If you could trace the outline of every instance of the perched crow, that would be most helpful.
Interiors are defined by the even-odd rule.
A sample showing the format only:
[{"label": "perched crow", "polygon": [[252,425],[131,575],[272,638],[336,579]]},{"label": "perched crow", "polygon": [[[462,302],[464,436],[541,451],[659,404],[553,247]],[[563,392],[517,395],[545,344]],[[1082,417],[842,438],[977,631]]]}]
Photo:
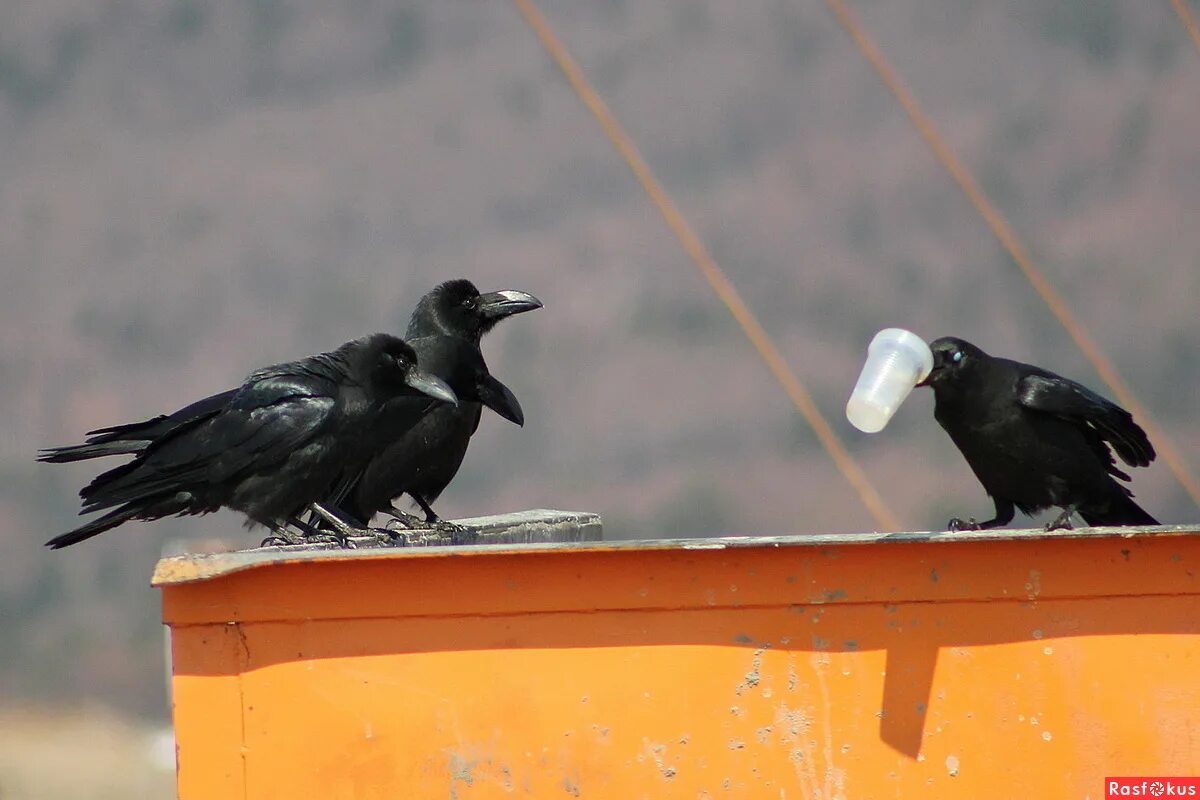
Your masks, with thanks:
[{"label": "perched crow", "polygon": [[[403,398],[421,396],[452,404],[458,402],[446,383],[418,369],[416,353],[404,341],[386,334],[377,334],[347,343],[334,351],[256,371],[221,404],[214,396],[167,417],[140,424],[160,428],[132,461],[102,474],[80,492],[84,513],[112,508],[104,515],[46,543],[55,549],[75,544],[130,520],[208,513],[224,505],[283,535],[283,525],[323,498],[339,475],[366,462],[381,446],[379,436],[384,421],[394,429],[381,431],[394,436],[427,408],[425,399],[411,416],[395,413],[393,404]],[[176,418],[172,428],[163,421]]]},{"label": "perched crow", "polygon": [[1063,511],[1046,529],[1070,528],[1070,514],[1077,513],[1090,525],[1154,525],[1159,523],[1132,500],[1132,492],[1114,479],[1131,480],[1117,465],[1110,446],[1126,464],[1136,467],[1149,465],[1156,455],[1150,441],[1128,412],[1076,382],[1027,364],[991,356],[964,340],[945,336],[932,342],[933,370],[921,384],[932,388],[935,398],[935,417],[957,446],[995,504],[995,518],[982,522],[953,518],[949,529],[985,529],[1006,525],[1014,518],[1014,506],[1029,515],[1053,506]]},{"label": "perched crow", "polygon": [[405,337],[417,353],[423,369],[447,382],[461,402],[455,407],[439,405],[371,460],[361,473],[349,476],[329,503],[365,526],[377,512],[386,511],[401,519],[408,517],[395,510],[391,501],[407,493],[425,513],[428,525],[440,521],[431,506],[458,471],[485,406],[518,425],[523,425],[523,411],[512,392],[490,374],[480,349],[481,337],[505,317],[542,307],[541,301],[526,293],[509,290],[481,294],[469,280],[461,279],[444,282],[421,298],[411,317]]},{"label": "perched crow", "polygon": [[[541,307],[539,300],[523,292],[503,291],[482,295],[467,279],[444,282],[422,298],[411,316],[407,336],[423,370],[446,381],[463,402],[459,408],[439,407],[365,470],[346,475],[325,500],[325,508],[347,514],[362,526],[379,510],[405,517],[392,507],[392,500],[407,491],[423,509],[429,522],[438,521],[430,506],[457,472],[485,405],[516,424],[523,425],[523,412],[513,393],[490,374],[479,347],[481,336],[506,316]],[[42,450],[40,461],[63,463],[120,454],[140,454],[154,441],[177,427],[210,417],[222,409],[239,390],[232,390],[209,396],[171,414],[139,422],[91,431],[83,444]],[[413,415],[430,409],[429,400],[409,396],[393,402],[392,430],[404,433]],[[374,438],[386,443],[386,432],[377,430]],[[344,527],[322,514],[336,529]]]}]

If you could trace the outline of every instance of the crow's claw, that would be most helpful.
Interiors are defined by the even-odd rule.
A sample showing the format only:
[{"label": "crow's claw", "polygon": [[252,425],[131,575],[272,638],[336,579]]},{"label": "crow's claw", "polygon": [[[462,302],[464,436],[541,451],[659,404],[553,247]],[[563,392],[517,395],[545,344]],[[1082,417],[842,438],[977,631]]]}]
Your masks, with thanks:
[{"label": "crow's claw", "polygon": [[262,540],[259,547],[280,547],[294,545],[303,543],[302,539],[293,535],[276,532]]},{"label": "crow's claw", "polygon": [[334,544],[343,549],[354,549],[355,546],[348,536],[343,536],[337,533],[329,532],[323,532],[306,535],[304,539],[304,543],[309,545],[318,544]]},{"label": "crow's claw", "polygon": [[1073,525],[1071,521],[1071,517],[1074,512],[1074,508],[1068,507],[1063,510],[1060,514],[1045,526],[1045,531],[1050,532],[1063,529],[1069,530],[1073,530]]},{"label": "crow's claw", "polygon": [[384,510],[383,513],[392,517],[396,523],[405,528],[410,530],[429,527],[427,523],[417,516],[402,511],[394,507]]},{"label": "crow's claw", "polygon": [[947,529],[954,532],[966,530],[981,530],[981,526],[975,518],[971,517],[966,520],[955,517],[950,519],[947,525]]},{"label": "crow's claw", "polygon": [[[313,503],[310,508],[330,528],[330,533],[340,546],[344,548],[352,547],[350,540],[352,536],[362,536],[371,534],[368,529],[358,527],[333,510],[319,503]],[[309,534],[308,542],[319,541],[327,534],[321,533]]]}]

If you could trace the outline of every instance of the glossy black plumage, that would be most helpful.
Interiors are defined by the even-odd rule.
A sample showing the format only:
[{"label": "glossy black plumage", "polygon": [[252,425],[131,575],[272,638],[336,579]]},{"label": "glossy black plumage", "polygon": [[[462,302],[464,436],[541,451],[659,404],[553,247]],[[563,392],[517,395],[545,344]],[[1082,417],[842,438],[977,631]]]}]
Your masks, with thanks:
[{"label": "glossy black plumage", "polygon": [[485,406],[520,426],[525,418],[515,395],[489,372],[480,348],[481,337],[504,317],[541,307],[540,301],[530,295],[510,290],[481,294],[469,280],[461,279],[445,282],[421,298],[411,317],[405,336],[418,355],[423,368],[445,381],[460,398],[458,407],[441,406],[430,411],[372,460],[360,474],[350,477],[329,502],[365,526],[377,512],[391,510],[394,499],[406,493],[424,510],[428,523],[438,521],[432,505],[458,471]]},{"label": "glossy black plumage", "polygon": [[395,400],[422,395],[418,409],[426,408],[430,398],[453,402],[455,397],[445,384],[417,369],[417,355],[402,340],[384,333],[346,343],[334,351],[258,370],[222,404],[215,395],[167,417],[107,430],[100,435],[118,434],[112,441],[130,443],[142,440],[121,437],[155,434],[132,461],[102,474],[80,492],[84,513],[111,509],[104,515],[47,543],[52,549],[71,545],[132,519],[207,513],[223,506],[245,513],[250,520],[276,529],[327,494],[332,483],[348,470],[357,469],[378,450],[379,440],[374,437],[381,419],[390,416],[392,426],[410,425],[417,417],[396,413]]},{"label": "glossy black plumage", "polygon": [[1078,383],[1031,365],[992,356],[962,339],[947,337],[933,341],[934,369],[922,384],[932,387],[935,397],[935,417],[948,433],[995,504],[995,517],[982,523],[951,519],[950,528],[991,528],[1010,523],[1016,507],[1030,515],[1052,506],[1064,510],[1047,528],[1068,527],[1070,514],[1075,511],[1090,525],[1153,525],[1159,523],[1132,500],[1132,492],[1117,480],[1129,481],[1131,477],[1117,466],[1113,451],[1130,467],[1148,466],[1155,458],[1154,447],[1128,412]]}]

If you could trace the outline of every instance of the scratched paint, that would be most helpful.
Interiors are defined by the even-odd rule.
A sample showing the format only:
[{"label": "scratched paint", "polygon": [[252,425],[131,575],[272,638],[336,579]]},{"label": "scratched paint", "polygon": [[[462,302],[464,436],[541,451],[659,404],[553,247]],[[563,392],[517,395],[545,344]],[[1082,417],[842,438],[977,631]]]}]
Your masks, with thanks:
[{"label": "scratched paint", "polygon": [[450,800],[458,800],[459,796],[458,791],[460,784],[468,788],[474,784],[474,771],[477,761],[465,759],[456,753],[449,753],[448,758],[448,763],[447,767],[450,781],[449,792]]},{"label": "scratched paint", "polygon": [[666,762],[667,745],[660,743],[655,743],[644,737],[643,742],[644,751],[651,759],[660,777],[665,780],[669,781],[676,777],[677,772],[676,767]]},{"label": "scratched paint", "polygon": [[735,694],[739,696],[757,686],[761,680],[761,673],[763,658],[766,648],[759,648],[754,651],[751,660],[751,665],[749,671],[745,673],[741,681],[735,688]]},{"label": "scratched paint", "polygon": [[1041,580],[1042,574],[1040,570],[1036,569],[1030,569],[1028,575],[1028,579],[1024,586],[1027,599],[1031,600],[1035,600],[1041,595]]}]

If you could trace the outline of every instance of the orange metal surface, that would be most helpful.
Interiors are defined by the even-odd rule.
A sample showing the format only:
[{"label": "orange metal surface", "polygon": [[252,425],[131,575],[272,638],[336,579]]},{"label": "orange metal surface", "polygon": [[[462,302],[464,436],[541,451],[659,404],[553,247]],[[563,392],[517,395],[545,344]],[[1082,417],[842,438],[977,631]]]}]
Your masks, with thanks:
[{"label": "orange metal surface", "polygon": [[1102,798],[1104,776],[1200,774],[1200,532],[1178,529],[1132,536],[1095,530],[1069,539],[1016,532],[968,536],[831,537],[460,548],[274,555],[235,554],[197,568],[185,559],[160,568],[165,620],[172,630],[180,798],[605,798]]}]

